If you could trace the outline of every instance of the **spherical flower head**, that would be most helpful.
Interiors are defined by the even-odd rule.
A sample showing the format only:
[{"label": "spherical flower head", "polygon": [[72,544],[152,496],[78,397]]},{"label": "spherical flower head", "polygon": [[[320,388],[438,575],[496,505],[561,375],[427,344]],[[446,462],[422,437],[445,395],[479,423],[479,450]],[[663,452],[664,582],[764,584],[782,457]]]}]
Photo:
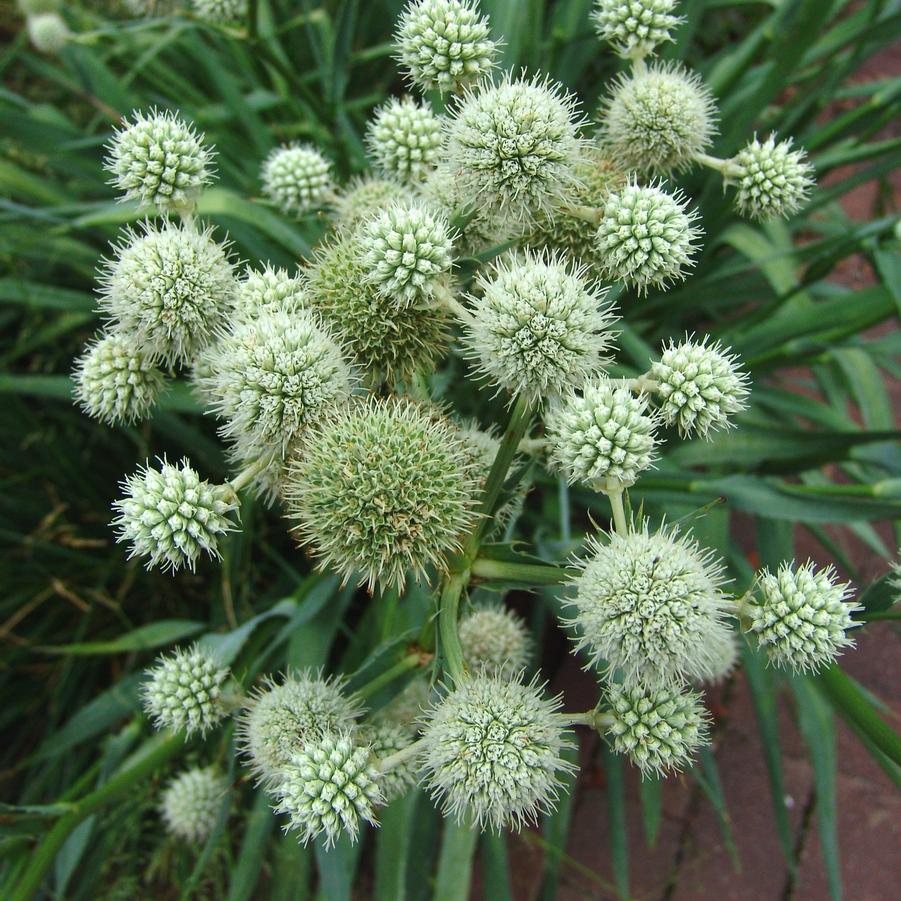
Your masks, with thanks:
[{"label": "spherical flower head", "polygon": [[693,265],[701,230],[694,224],[698,214],[689,210],[687,199],[679,192],[672,194],[655,185],[642,187],[633,182],[609,195],[603,207],[596,235],[598,260],[602,271],[608,278],[621,280],[642,295],[651,287],[665,289],[676,281],[685,279],[688,269]]},{"label": "spherical flower head", "polygon": [[582,573],[573,583],[577,593],[571,605],[576,611],[570,622],[577,632],[577,650],[585,649],[592,667],[604,662],[610,671],[620,670],[627,685],[639,683],[654,687],[686,679],[702,681],[712,676],[716,659],[714,643],[728,629],[726,600],[722,592],[723,570],[710,552],[701,551],[696,542],[670,529],[649,533],[646,522],[641,530],[631,529],[627,534],[611,533],[605,540],[589,539],[589,556],[581,563]]},{"label": "spherical flower head", "polygon": [[521,672],[529,662],[530,646],[528,630],[522,619],[510,610],[500,605],[478,607],[459,621],[459,634],[466,665],[472,670],[487,670],[499,674],[504,673],[512,676]]},{"label": "spherical flower head", "polygon": [[227,247],[214,241],[210,230],[201,231],[166,221],[158,225],[145,223],[142,235],[129,230],[122,244],[116,248],[117,258],[106,263],[102,281],[101,307],[114,323],[114,329],[140,347],[150,359],[170,365],[187,364],[212,341],[214,333],[223,323],[233,304],[235,281]]},{"label": "spherical flower head", "polygon": [[337,227],[351,228],[363,220],[397,202],[408,200],[412,197],[410,189],[399,181],[392,178],[367,175],[354,177],[339,191],[333,194],[330,200],[333,219]]},{"label": "spherical flower head", "polygon": [[348,835],[352,843],[358,839],[361,821],[378,826],[374,808],[385,802],[378,783],[379,775],[372,764],[371,747],[359,744],[350,734],[327,732],[308,740],[281,771],[274,793],[278,803],[274,812],[288,814],[289,820],[286,830],[296,830],[303,845],[322,835],[327,850],[343,835]]},{"label": "spherical flower head", "polygon": [[104,164],[113,177],[110,183],[122,192],[124,199],[136,200],[143,205],[153,205],[161,211],[192,209],[203,187],[210,182],[212,175],[212,153],[204,144],[202,137],[176,113],[152,110],[148,113],[134,112],[132,121],[126,120],[111,141]]},{"label": "spherical flower head", "polygon": [[698,75],[683,68],[681,64],[657,63],[640,73],[621,76],[601,109],[601,139],[611,156],[627,169],[641,173],[664,174],[689,168],[697,154],[708,149],[716,132],[717,111],[712,95]]},{"label": "spherical flower head", "polygon": [[222,720],[225,714],[220,698],[221,685],[229,675],[228,669],[221,666],[215,656],[196,645],[177,649],[169,656],[163,655],[158,658],[156,666],[148,671],[148,678],[143,687],[143,706],[157,729],[166,729],[189,736],[198,732],[203,735]]},{"label": "spherical flower head", "polygon": [[707,336],[700,343],[688,339],[678,344],[671,342],[664,350],[659,361],[652,365],[649,376],[656,384],[655,392],[658,399],[660,412],[665,424],[677,427],[680,434],[686,436],[694,434],[708,438],[711,432],[732,427],[731,416],[747,408],[748,375],[739,369],[737,358],[718,342],[710,344]]},{"label": "spherical flower head", "polygon": [[307,671],[288,675],[278,682],[270,678],[252,695],[238,720],[237,733],[239,744],[259,782],[270,788],[278,783],[281,772],[307,743],[324,733],[337,732],[344,733],[354,730],[357,717],[362,713],[358,700],[343,693],[343,681],[336,679],[324,679],[313,673]]},{"label": "spherical flower head", "polygon": [[701,702],[701,695],[676,683],[653,688],[610,684],[607,690],[613,722],[608,731],[615,753],[626,754],[646,778],[681,770],[690,763],[695,753],[709,741],[709,715]]},{"label": "spherical flower head", "polygon": [[[416,736],[408,720],[406,725],[380,719],[378,721],[362,726],[359,731],[359,741],[369,746],[371,755],[371,764],[376,767],[380,761],[395,754],[411,745]],[[383,795],[385,804],[405,795],[418,780],[418,765],[415,758],[403,761],[386,772],[379,772],[378,785]]]},{"label": "spherical flower head", "polygon": [[595,0],[592,18],[599,37],[611,45],[619,56],[629,59],[641,59],[653,53],[660,44],[673,40],[671,31],[685,20],[673,13],[677,0]]},{"label": "spherical flower head", "polygon": [[168,832],[177,839],[185,840],[193,844],[200,844],[209,836],[216,824],[224,798],[229,790],[229,783],[214,767],[204,768],[193,768],[185,771],[171,781],[162,796],[161,813]]},{"label": "spherical flower head", "polygon": [[773,664],[799,672],[816,671],[831,664],[845,647],[853,646],[854,640],[846,634],[855,625],[851,615],[862,607],[848,602],[852,594],[851,583],[840,583],[832,566],[817,570],[812,562],[797,567],[792,563],[785,563],[773,574],[764,569],[759,578],[759,597],[755,603],[748,604],[746,610],[759,645]]},{"label": "spherical flower head", "polygon": [[704,681],[709,684],[719,684],[729,677],[735,669],[738,663],[740,654],[739,645],[735,634],[730,630],[718,630],[711,634],[709,644],[712,654],[711,673]]},{"label": "spherical flower head", "polygon": [[40,52],[51,55],[55,55],[59,53],[71,37],[71,33],[65,21],[57,12],[48,12],[28,17],[26,23],[26,27],[29,38],[34,48]]},{"label": "spherical flower head", "polygon": [[445,284],[453,262],[453,244],[450,227],[447,220],[418,203],[397,204],[362,222],[360,247],[367,280],[384,296],[401,306],[426,302],[432,297],[438,285]]},{"label": "spherical flower head", "polygon": [[497,263],[492,274],[478,276],[476,296],[472,298],[472,317],[465,325],[465,341],[482,374],[493,384],[515,395],[523,394],[535,400],[559,393],[580,384],[606,362],[604,355],[612,343],[614,316],[604,300],[605,293],[589,280],[584,269],[555,255],[537,254],[527,251]]},{"label": "spherical flower head", "polygon": [[238,22],[246,17],[248,8],[247,0],[191,0],[193,10],[198,17],[210,22],[227,24]]},{"label": "spherical flower head", "polygon": [[408,573],[425,578],[430,567],[445,568],[447,554],[458,549],[460,538],[473,523],[476,480],[451,423],[433,411],[401,398],[371,399],[339,409],[310,436],[303,453],[291,465],[284,492],[290,518],[297,520],[296,531],[324,567],[338,572],[345,580],[355,577],[369,586],[404,588]]},{"label": "spherical flower head", "polygon": [[539,79],[527,80],[507,77],[497,85],[483,84],[478,90],[468,91],[457,102],[447,128],[447,141],[443,150],[442,177],[455,180],[462,200],[487,215],[500,215],[513,220],[528,221],[563,198],[578,181],[576,171],[583,147],[579,132],[582,123],[575,98],[554,82]]},{"label": "spherical flower head", "polygon": [[137,422],[147,417],[164,387],[164,375],[133,343],[117,334],[106,334],[97,339],[77,362],[73,374],[75,399],[87,414],[109,425]]},{"label": "spherical flower head", "polygon": [[547,699],[537,684],[488,673],[477,673],[459,681],[456,687],[432,709],[424,729],[424,752],[425,786],[441,801],[444,813],[463,823],[475,821],[481,829],[487,826],[498,832],[507,827],[519,828],[554,808],[561,782],[558,774],[572,770],[560,753],[571,745],[556,713],[560,706],[559,698]]},{"label": "spherical flower head", "polygon": [[293,144],[274,149],[262,164],[260,178],[264,195],[286,215],[301,215],[312,210],[324,202],[332,188],[332,168],[330,162],[311,144]]},{"label": "spherical flower head", "polygon": [[643,471],[652,465],[656,456],[655,430],[658,424],[656,417],[649,409],[646,395],[635,395],[626,387],[618,387],[604,378],[587,382],[579,393],[572,391],[550,409],[546,417],[547,436],[552,464],[572,482],[583,482],[603,490],[609,485],[616,488],[632,486]]},{"label": "spherical flower head", "polygon": [[221,537],[235,528],[228,515],[238,507],[234,491],[227,485],[215,485],[201,479],[185,458],[177,465],[170,464],[162,457],[157,468],[147,465],[122,483],[123,498],[114,502],[113,509],[118,515],[111,525],[118,528],[117,541],[131,543],[129,557],[147,557],[147,569],[157,566],[174,572],[184,565],[193,571],[201,551],[213,558],[220,558],[218,547]]},{"label": "spherical flower head", "polygon": [[737,170],[735,177],[738,189],[734,204],[741,215],[758,220],[765,220],[782,217],[787,219],[801,208],[815,184],[813,177],[814,167],[808,162],[805,150],[792,150],[792,139],[777,142],[772,134],[763,144],[755,137],[734,159]]},{"label": "spherical flower head", "polygon": [[293,277],[283,268],[275,269],[267,263],[261,271],[247,267],[242,277],[236,284],[233,315],[236,321],[249,320],[271,312],[281,312],[292,314],[306,306],[308,302],[303,281],[300,277]]},{"label": "spherical flower head", "polygon": [[489,24],[486,17],[480,16],[476,0],[410,0],[400,18],[395,38],[397,57],[411,82],[423,91],[454,92],[479,80],[493,68],[497,52],[497,44],[489,38]]},{"label": "spherical flower head", "polygon": [[423,712],[429,704],[431,693],[427,679],[417,678],[412,681],[385,707],[380,710],[378,716],[380,722],[400,726],[410,730],[415,730]]},{"label": "spherical flower head", "polygon": [[420,179],[432,169],[438,160],[443,137],[442,118],[434,114],[430,107],[405,96],[401,101],[393,97],[376,110],[366,132],[366,143],[377,169],[386,176],[398,178],[402,181],[414,181]]}]

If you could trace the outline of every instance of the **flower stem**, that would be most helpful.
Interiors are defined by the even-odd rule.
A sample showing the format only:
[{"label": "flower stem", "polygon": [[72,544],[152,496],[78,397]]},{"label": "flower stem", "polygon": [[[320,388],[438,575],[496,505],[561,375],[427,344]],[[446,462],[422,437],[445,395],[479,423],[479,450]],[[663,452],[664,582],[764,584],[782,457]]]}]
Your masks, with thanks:
[{"label": "flower stem", "polygon": [[380,773],[386,773],[416,756],[423,748],[425,744],[425,740],[421,738],[416,741],[380,761],[377,768]]},{"label": "flower stem", "polygon": [[484,580],[520,582],[525,585],[557,585],[562,584],[578,576],[580,570],[570,567],[564,567],[553,564],[523,563],[490,559],[477,557],[471,568],[471,576]]},{"label": "flower stem", "polygon": [[362,686],[354,693],[363,698],[369,697],[376,693],[384,687],[406,673],[424,665],[431,659],[431,655],[418,651],[414,653],[409,653],[392,666]]},{"label": "flower stem", "polygon": [[243,470],[233,479],[227,483],[232,489],[236,493],[245,487],[262,471],[270,464],[272,458],[268,455],[264,455],[249,465]]},{"label": "flower stem", "polygon": [[608,480],[607,486],[604,490],[610,501],[615,529],[618,534],[624,537],[628,532],[628,527],[623,502],[623,497],[624,489],[622,485],[612,480]]},{"label": "flower stem", "polygon": [[725,179],[740,177],[741,173],[741,168],[735,163],[734,159],[723,159],[699,152],[694,155],[694,159],[701,164],[705,166],[721,173]]},{"label": "flower stem", "polygon": [[445,582],[439,600],[439,612],[438,629],[444,664],[452,680],[456,683],[464,676],[464,662],[462,645],[460,641],[458,626],[459,604],[462,591],[468,581],[468,570],[464,572],[451,573]]},{"label": "flower stem", "polygon": [[569,725],[586,725],[600,733],[606,730],[613,722],[613,716],[609,713],[600,710],[596,708],[585,712],[572,714],[564,713],[559,714],[560,719],[564,721]]}]

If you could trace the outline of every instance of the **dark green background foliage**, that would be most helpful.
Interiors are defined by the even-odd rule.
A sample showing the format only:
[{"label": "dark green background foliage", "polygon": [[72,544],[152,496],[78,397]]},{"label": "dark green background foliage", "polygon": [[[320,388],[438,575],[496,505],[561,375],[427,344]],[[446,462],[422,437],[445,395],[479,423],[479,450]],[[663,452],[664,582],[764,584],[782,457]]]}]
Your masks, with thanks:
[{"label": "dark green background foliage", "polygon": [[[0,586],[2,782],[4,809],[0,825],[0,897],[8,898],[43,835],[60,849],[44,884],[47,892],[73,899],[105,897],[306,897],[316,871],[326,898],[346,898],[355,868],[376,898],[462,897],[475,838],[441,822],[424,798],[415,795],[387,809],[381,831],[354,850],[341,844],[329,857],[280,837],[264,797],[234,767],[229,734],[179,753],[184,760],[220,759],[238,781],[238,798],[201,853],[165,839],[152,808],[164,770],[149,765],[169,752],[138,714],[138,679],[158,648],[213,631],[223,637],[241,679],[302,664],[346,672],[359,685],[398,662],[407,638],[379,643],[429,615],[427,592],[414,590],[388,624],[366,596],[312,572],[277,513],[244,500],[241,532],[226,540],[223,563],[173,577],[144,571],[113,543],[108,523],[118,481],[150,455],[189,456],[207,478],[223,477],[226,464],[211,420],[201,417],[185,385],[169,391],[151,422],[138,428],[105,429],[80,414],[69,400],[71,363],[99,322],[92,293],[98,261],[135,209],[115,202],[99,163],[115,122],[134,108],[177,108],[216,145],[219,181],[203,195],[199,213],[229,234],[241,259],[293,266],[319,238],[320,221],[287,222],[257,200],[259,162],[281,140],[311,140],[333,158],[342,179],[366,167],[362,135],[372,106],[404,88],[391,57],[391,28],[402,3],[254,0],[251,34],[207,27],[188,18],[141,21],[100,17],[100,4],[71,4],[65,15],[82,38],[53,59],[32,53],[9,2],[0,3],[3,87],[0,96],[0,393]],[[895,0],[685,1],[686,24],[663,56],[682,57],[702,74],[721,105],[722,132],[712,152],[728,157],[756,130],[791,135],[812,154],[820,186],[805,211],[791,222],[759,226],[736,219],[716,173],[698,169],[678,181],[699,206],[706,235],[700,264],[684,285],[664,295],[617,297],[623,316],[617,375],[638,375],[666,337],[707,330],[741,355],[753,378],[752,404],[736,431],[687,444],[670,435],[659,468],[642,479],[630,498],[654,516],[692,517],[699,539],[723,555],[740,590],[749,582],[748,543],[734,541],[736,514],[750,515],[761,564],[790,558],[800,523],[853,579],[859,575],[825,527],[843,525],[880,557],[892,558],[901,530],[901,451],[884,378],[899,376],[901,332],[871,327],[897,319],[901,305],[901,274],[889,177],[901,158],[901,140],[885,130],[901,111],[901,78],[855,78],[865,60],[901,37],[901,4]],[[835,668],[819,679],[779,677],[746,655],[783,847],[791,857],[774,699],[780,689],[792,693],[815,770],[821,839],[833,894],[841,892],[836,846],[834,715],[843,716],[897,783],[900,745],[866,692]],[[595,39],[588,18],[591,0],[483,0],[508,66],[546,72],[580,94],[589,116],[620,62]],[[516,532],[540,556],[557,559],[577,549],[585,532],[608,515],[597,497],[533,473],[536,483]],[[527,600],[548,678],[563,656],[563,641],[551,624],[559,603],[550,589]],[[504,409],[467,382],[457,359],[435,378],[462,411],[500,422]],[[570,803],[543,824],[544,898],[555,895]],[[489,836],[479,846],[490,898],[509,898],[505,845]],[[842,262],[859,253],[871,264],[877,280],[859,291],[829,279]],[[844,195],[868,181],[877,185],[870,218],[854,221],[841,208]],[[153,772],[123,797],[107,790],[118,770],[143,764]],[[696,775],[713,805],[724,810],[714,759],[708,755]],[[884,583],[864,594],[865,618],[893,616]],[[621,768],[605,760],[614,820],[622,815]],[[612,849],[620,893],[628,892],[625,845]],[[660,795],[643,791],[649,833],[659,819]],[[87,796],[99,805],[88,819],[64,805]],[[894,536],[876,524],[894,519]]]}]

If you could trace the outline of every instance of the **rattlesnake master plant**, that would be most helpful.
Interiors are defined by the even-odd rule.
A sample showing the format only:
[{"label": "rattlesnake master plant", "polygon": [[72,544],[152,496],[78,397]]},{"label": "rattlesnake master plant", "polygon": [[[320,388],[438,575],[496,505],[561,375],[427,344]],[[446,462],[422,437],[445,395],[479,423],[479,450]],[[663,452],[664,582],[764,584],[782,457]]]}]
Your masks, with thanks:
[{"label": "rattlesnake master plant", "polygon": [[[212,177],[211,152],[194,127],[175,112],[136,111],[114,135],[106,164],[120,193],[163,217],[124,232],[101,276],[100,302],[108,326],[75,367],[76,397],[88,413],[112,425],[148,418],[166,376],[190,374],[198,401],[219,419],[235,475],[217,485],[187,462],[149,464],[125,480],[114,523],[134,556],[173,572],[222,553],[247,487],[286,516],[295,539],[323,571],[370,590],[362,630],[379,624],[384,670],[359,669],[350,692],[345,677],[303,670],[258,679],[237,666],[233,676],[199,645],[162,656],[143,687],[146,713],[160,729],[206,737],[234,715],[239,757],[298,839],[330,846],[378,822],[381,808],[421,782],[446,814],[483,828],[518,827],[553,809],[568,771],[572,725],[594,728],[647,775],[682,769],[709,737],[702,688],[727,676],[737,663],[739,632],[776,665],[802,671],[826,667],[851,641],[851,592],[831,570],[790,564],[761,574],[746,596],[729,595],[723,563],[693,537],[690,515],[671,526],[634,508],[628,493],[656,463],[664,443],[706,437],[738,425],[749,398],[749,381],[739,357],[710,335],[665,340],[657,353],[627,320],[622,340],[645,357],[646,372],[631,372],[618,360],[618,313],[641,316],[644,295],[689,278],[702,246],[700,217],[677,181],[694,164],[712,168],[736,189],[735,206],[752,219],[793,214],[809,194],[811,167],[787,137],[749,140],[731,160],[707,154],[719,117],[709,89],[680,63],[646,63],[682,22],[675,0],[597,0],[593,18],[599,34],[632,67],[609,86],[597,129],[581,116],[577,98],[542,74],[496,73],[496,36],[474,2],[420,0],[406,4],[397,27],[397,56],[414,89],[440,96],[389,100],[373,111],[366,133],[373,169],[340,183],[334,150],[302,145],[280,148],[260,163],[267,196],[289,216],[321,207],[322,238],[294,270],[252,259],[239,274],[223,238],[193,216],[200,193]],[[600,702],[590,711],[563,713],[560,699],[546,697],[526,624],[503,605],[474,595],[480,579],[492,586],[566,585],[559,610],[581,661],[600,680]],[[570,565],[524,554],[509,542],[537,472],[606,496],[611,513]],[[163,815],[172,833],[198,842],[215,824],[225,787],[212,771],[197,768],[178,778],[165,793]],[[493,407],[506,427],[473,416],[474,385],[500,397]],[[195,3],[198,14],[232,19],[242,3]]]}]

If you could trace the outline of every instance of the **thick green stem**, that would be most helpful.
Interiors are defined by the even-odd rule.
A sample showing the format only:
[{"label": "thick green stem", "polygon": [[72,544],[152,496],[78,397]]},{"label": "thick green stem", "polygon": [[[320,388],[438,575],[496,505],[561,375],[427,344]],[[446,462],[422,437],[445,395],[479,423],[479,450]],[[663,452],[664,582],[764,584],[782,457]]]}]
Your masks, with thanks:
[{"label": "thick green stem", "polygon": [[395,664],[357,690],[355,694],[363,698],[369,697],[404,674],[425,664],[432,656],[419,652],[415,652],[406,655]]},{"label": "thick green stem", "polygon": [[425,740],[421,738],[391,755],[384,758],[378,762],[377,768],[380,773],[385,773],[397,767],[418,755],[425,746]]},{"label": "thick green stem", "polygon": [[559,719],[568,725],[585,725],[602,734],[607,728],[613,724],[614,719],[612,714],[596,709],[580,713],[562,713],[558,715]]},{"label": "thick green stem", "polygon": [[610,501],[615,529],[618,534],[624,537],[628,532],[628,526],[625,514],[623,502],[623,487],[617,483],[608,482],[608,485],[605,491]]},{"label": "thick green stem", "polygon": [[439,617],[438,628],[445,667],[454,682],[458,682],[464,673],[463,651],[458,629],[459,602],[462,591],[468,579],[468,573],[451,573],[445,583],[439,599]]},{"label": "thick green stem", "polygon": [[695,160],[705,166],[721,173],[724,178],[728,179],[741,177],[742,172],[741,167],[737,165],[733,159],[728,159],[724,160],[704,153],[696,153],[694,157]]},{"label": "thick green stem", "polygon": [[471,567],[471,576],[475,578],[491,581],[519,582],[525,585],[554,585],[563,584],[577,577],[581,571],[571,567],[564,567],[553,564],[542,565],[537,563],[522,563],[511,561],[496,560],[477,557]]},{"label": "thick green stem", "polygon": [[272,458],[268,455],[264,455],[249,465],[227,484],[237,493],[245,487],[263,470],[268,466]]}]

